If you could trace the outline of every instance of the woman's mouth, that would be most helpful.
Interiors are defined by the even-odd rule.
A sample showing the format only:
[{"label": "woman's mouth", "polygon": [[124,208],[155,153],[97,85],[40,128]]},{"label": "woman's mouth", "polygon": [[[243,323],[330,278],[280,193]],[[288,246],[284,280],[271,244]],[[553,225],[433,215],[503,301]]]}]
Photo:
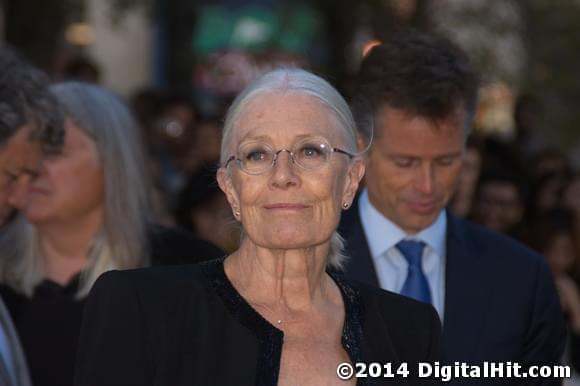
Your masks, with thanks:
[{"label": "woman's mouth", "polygon": [[304,204],[296,203],[273,203],[271,204],[267,204],[263,206],[265,209],[270,210],[286,210],[290,211],[295,210],[300,210],[308,208],[309,206]]}]

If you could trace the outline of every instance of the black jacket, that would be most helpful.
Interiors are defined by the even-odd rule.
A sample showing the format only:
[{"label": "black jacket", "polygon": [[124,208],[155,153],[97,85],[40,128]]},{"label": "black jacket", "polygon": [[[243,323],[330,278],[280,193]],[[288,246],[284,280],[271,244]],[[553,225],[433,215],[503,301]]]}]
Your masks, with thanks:
[{"label": "black jacket", "polygon": [[[273,386],[277,384],[283,340],[283,332],[275,328],[250,307],[234,288],[225,275],[221,259],[201,264],[105,273],[97,282],[89,298],[85,312],[78,357],[76,379],[76,386],[252,386]],[[431,384],[432,380],[424,380],[422,384],[412,379],[416,362],[437,360],[440,327],[439,320],[433,308],[395,294],[363,285],[351,285],[335,273],[331,275],[341,290],[345,306],[345,318],[342,343],[352,362],[368,362],[392,363],[394,372],[400,362],[408,362],[412,375],[407,379],[362,379],[358,385],[390,384],[403,385]]]}]

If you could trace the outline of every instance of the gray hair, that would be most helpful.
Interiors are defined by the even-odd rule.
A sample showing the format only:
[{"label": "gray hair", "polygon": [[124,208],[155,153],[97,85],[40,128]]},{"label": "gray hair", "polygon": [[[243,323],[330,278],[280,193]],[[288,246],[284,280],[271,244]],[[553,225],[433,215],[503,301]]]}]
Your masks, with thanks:
[{"label": "gray hair", "polygon": [[[324,79],[304,70],[295,68],[281,68],[266,73],[249,84],[235,99],[227,112],[222,132],[221,152],[220,161],[222,165],[226,162],[234,131],[242,113],[251,101],[258,96],[276,92],[294,92],[315,98],[327,107],[337,121],[340,133],[346,141],[346,149],[353,153],[357,153],[356,136],[356,126],[349,106],[337,90]],[[343,253],[344,242],[341,236],[335,231],[331,237],[328,259],[328,265],[338,269],[342,268],[345,258]]]},{"label": "gray hair", "polygon": [[64,132],[62,112],[59,108],[55,99],[48,90],[49,80],[46,74],[31,65],[12,50],[6,47],[0,47],[0,147],[20,128],[28,124],[34,131],[35,139],[39,139],[44,147],[48,149],[57,149],[61,146]]},{"label": "gray hair", "polygon": [[[104,225],[90,247],[88,265],[81,273],[78,298],[86,295],[99,275],[110,269],[125,269],[148,265],[150,260],[146,237],[147,225],[152,221],[151,184],[146,167],[146,160],[138,127],[127,107],[122,101],[110,92],[98,86],[77,82],[66,82],[51,86],[50,90],[64,109],[66,116],[95,141],[104,174]],[[14,224],[20,226],[25,236],[20,239],[23,244],[13,248],[19,255],[9,259],[1,259],[0,279],[16,289],[31,296],[35,286],[43,279],[41,252],[38,246],[38,235],[34,227]]]}]

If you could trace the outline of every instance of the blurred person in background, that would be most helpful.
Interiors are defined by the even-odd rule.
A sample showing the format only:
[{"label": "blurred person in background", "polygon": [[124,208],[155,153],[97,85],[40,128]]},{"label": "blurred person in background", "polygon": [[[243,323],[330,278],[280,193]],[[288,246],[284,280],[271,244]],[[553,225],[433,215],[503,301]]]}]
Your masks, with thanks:
[{"label": "blurred person in background", "polygon": [[89,83],[98,84],[100,80],[100,74],[101,72],[97,63],[89,57],[82,55],[76,55],[66,60],[62,65],[62,70],[59,79],[63,81],[79,81]]},{"label": "blurred person in background", "polygon": [[571,173],[571,166],[568,157],[560,150],[553,148],[544,148],[536,153],[531,159],[529,169],[527,169],[529,178],[533,180],[539,180],[546,176],[556,176],[563,178],[569,177]]},{"label": "blurred person in background", "polygon": [[523,165],[523,161],[510,143],[494,135],[483,138],[481,142],[481,150],[482,158],[481,171],[499,171],[509,167],[510,173],[524,175],[527,170]]},{"label": "blurred person in background", "polygon": [[[15,215],[13,206],[18,204],[31,180],[38,172],[43,151],[57,151],[62,144],[63,131],[61,114],[55,99],[48,91],[48,78],[41,72],[20,58],[17,54],[7,47],[0,47],[0,243],[9,249],[14,235],[7,227],[7,223],[12,223]],[[8,311],[0,297],[0,386],[30,386],[30,381],[26,361]]]},{"label": "blurred person in background", "polygon": [[570,336],[569,353],[571,362],[577,372],[580,371],[580,293],[578,287],[573,278],[580,262],[578,252],[575,231],[575,215],[570,209],[553,208],[540,213],[530,225],[531,230],[529,234],[528,244],[538,251],[546,258],[554,276],[562,307],[566,317]]},{"label": "blurred person in background", "polygon": [[217,165],[220,151],[220,136],[222,115],[216,116],[201,116],[188,98],[176,96],[170,96],[166,101],[161,113],[158,117],[152,134],[154,144],[151,148],[151,161],[154,165],[156,187],[164,209],[170,214],[175,213],[181,196],[181,191],[186,188],[189,176],[198,172],[206,165],[212,164]]},{"label": "blurred person in background", "polygon": [[166,95],[161,91],[154,88],[144,88],[133,94],[130,100],[130,106],[142,132],[143,141],[148,153],[152,153],[157,145],[158,140],[156,131],[163,112]]},{"label": "blurred person in background", "polygon": [[166,95],[160,90],[153,88],[145,88],[136,92],[131,98],[130,103],[131,109],[139,125],[146,151],[148,169],[151,175],[153,186],[153,200],[159,212],[160,223],[166,225],[171,225],[175,224],[171,211],[169,193],[166,182],[163,178],[162,158],[159,143],[160,143],[159,132],[159,123],[163,114]]},{"label": "blurred person in background", "polygon": [[530,94],[520,94],[515,101],[514,111],[515,137],[514,139],[513,148],[519,158],[526,161],[530,159],[531,155],[544,148],[545,142],[543,138],[544,134],[541,131],[545,129],[544,114],[544,108],[541,101],[537,96]]},{"label": "blurred person in background", "polygon": [[[563,191],[562,206],[572,211],[574,215],[575,219],[575,240],[577,248],[580,252],[580,172],[576,172],[570,177]],[[580,280],[580,265],[579,268],[575,275],[576,280]]]},{"label": "blurred person in background", "polygon": [[241,230],[233,217],[228,203],[215,178],[215,172],[218,164],[210,164],[211,166],[203,167],[196,173],[190,176],[185,187],[179,195],[174,215],[177,225],[195,234],[200,238],[208,241],[217,246],[225,252],[230,253],[238,248]]},{"label": "blurred person in background", "polygon": [[548,210],[561,207],[562,205],[563,194],[570,177],[569,175],[557,172],[550,172],[529,179],[529,195],[527,200],[526,217],[526,222],[533,222],[535,217]]},{"label": "blurred person in background", "polygon": [[189,98],[177,95],[170,95],[165,99],[164,106],[155,127],[154,133],[155,143],[152,150],[160,165],[160,172],[159,177],[162,185],[166,191],[169,207],[173,208],[179,191],[184,187],[188,174],[194,171],[197,167],[195,157],[192,153],[195,145],[196,126],[199,119],[199,115]]},{"label": "blurred person in background", "polygon": [[219,162],[221,134],[221,129],[223,122],[223,115],[219,115],[215,116],[202,116],[196,126],[195,131],[194,147],[190,154],[194,158],[191,163],[194,171],[201,170],[204,166],[211,163],[216,164]]},{"label": "blurred person in background", "polygon": [[568,209],[572,210],[577,220],[580,220],[580,173],[576,171],[570,178],[565,186],[563,190],[563,199],[562,204]]},{"label": "blurred person in background", "polygon": [[49,154],[19,207],[29,223],[19,222],[19,238],[9,246],[0,245],[0,264],[2,292],[15,324],[28,360],[32,380],[35,386],[69,386],[73,384],[73,373],[82,313],[86,296],[100,273],[113,269],[124,269],[154,265],[191,262],[223,256],[217,248],[186,233],[155,226],[155,211],[150,198],[151,187],[138,129],[126,106],[113,94],[97,86],[75,82],[53,85],[50,90],[62,106],[66,115],[64,144],[62,151]]},{"label": "blurred person in background", "polygon": [[494,231],[514,236],[516,236],[520,230],[525,213],[526,201],[523,184],[520,180],[519,176],[505,169],[494,171],[487,171],[483,173],[477,184],[475,198],[470,218],[474,221]]}]

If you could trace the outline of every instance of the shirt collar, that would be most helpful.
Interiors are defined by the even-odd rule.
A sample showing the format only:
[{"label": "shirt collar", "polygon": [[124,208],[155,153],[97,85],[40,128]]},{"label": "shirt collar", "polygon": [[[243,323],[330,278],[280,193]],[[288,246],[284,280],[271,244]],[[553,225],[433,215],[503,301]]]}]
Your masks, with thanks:
[{"label": "shirt collar", "polygon": [[447,222],[447,216],[445,210],[441,210],[436,220],[428,227],[422,230],[413,237],[423,241],[439,256],[445,256],[445,246]]},{"label": "shirt collar", "polygon": [[446,211],[442,210],[435,221],[428,227],[413,235],[407,235],[404,231],[378,211],[370,202],[368,195],[368,190],[365,188],[361,194],[358,205],[362,225],[364,229],[371,254],[373,258],[377,258],[381,256],[388,250],[395,246],[398,242],[405,238],[417,239],[426,243],[439,256],[445,256],[445,243],[447,219]]}]

